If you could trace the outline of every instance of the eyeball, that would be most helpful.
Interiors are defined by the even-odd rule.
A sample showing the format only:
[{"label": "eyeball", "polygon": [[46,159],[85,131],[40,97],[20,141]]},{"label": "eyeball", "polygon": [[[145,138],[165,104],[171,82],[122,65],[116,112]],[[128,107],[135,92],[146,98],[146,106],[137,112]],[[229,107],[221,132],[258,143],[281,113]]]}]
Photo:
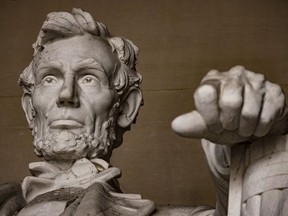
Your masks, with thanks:
[{"label": "eyeball", "polygon": [[99,83],[99,81],[95,76],[91,75],[87,75],[83,76],[80,80],[80,84],[89,86],[98,85]]},{"label": "eyeball", "polygon": [[54,85],[58,83],[58,79],[54,76],[48,75],[49,76],[45,76],[42,80],[42,84],[45,86]]}]

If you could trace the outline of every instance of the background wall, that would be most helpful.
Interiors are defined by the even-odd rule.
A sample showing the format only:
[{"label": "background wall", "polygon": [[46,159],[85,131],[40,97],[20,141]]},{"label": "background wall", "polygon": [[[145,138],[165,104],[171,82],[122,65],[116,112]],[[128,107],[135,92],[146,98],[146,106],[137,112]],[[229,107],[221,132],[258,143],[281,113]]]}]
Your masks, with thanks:
[{"label": "background wall", "polygon": [[106,24],[113,35],[129,37],[141,50],[138,63],[138,71],[142,73],[144,80],[142,85],[145,99],[145,106],[141,109],[137,124],[125,136],[125,143],[113,153],[112,165],[122,168],[123,176],[120,181],[124,192],[140,193],[146,198],[154,199],[158,204],[175,204],[190,205],[207,204],[214,205],[215,200],[213,185],[210,179],[204,156],[199,140],[194,140],[179,138],[170,130],[170,122],[176,115],[193,110],[193,93],[203,76],[211,69],[226,70],[235,65],[240,64],[253,71],[263,73],[273,82],[280,83],[287,93],[288,78],[287,74],[288,62],[288,2],[284,0],[217,1],[185,0],[122,1],[104,0],[0,0],[0,115],[0,182],[19,180],[29,174],[27,163],[39,160],[32,152],[32,139],[20,105],[21,90],[17,85],[18,76],[29,63],[32,56],[31,44],[34,42],[47,13],[54,11],[70,11],[74,7],[79,7],[93,14],[94,18]]}]

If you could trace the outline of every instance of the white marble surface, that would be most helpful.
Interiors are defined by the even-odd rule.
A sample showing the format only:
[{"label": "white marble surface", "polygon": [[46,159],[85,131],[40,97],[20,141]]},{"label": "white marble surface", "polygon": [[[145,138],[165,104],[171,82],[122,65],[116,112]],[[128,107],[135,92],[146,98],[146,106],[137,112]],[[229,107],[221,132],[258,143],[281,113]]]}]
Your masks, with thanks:
[{"label": "white marble surface", "polygon": [[284,96],[280,86],[265,79],[263,75],[252,72],[241,66],[236,66],[225,72],[212,70],[205,76],[194,94],[196,110],[176,118],[171,125],[174,131],[181,136],[193,138],[203,138],[202,143],[216,188],[218,198],[215,210],[204,207],[181,207],[173,206],[159,207],[154,211],[155,205],[152,201],[143,199],[137,194],[129,194],[121,193],[117,180],[120,175],[120,169],[109,166],[109,161],[113,148],[118,147],[122,142],[123,135],[135,121],[142,102],[142,94],[139,86],[143,77],[136,71],[136,56],[139,51],[132,41],[118,37],[112,37],[104,24],[95,21],[90,14],[79,9],[73,9],[72,13],[62,12],[49,13],[34,44],[34,58],[21,75],[19,82],[23,89],[22,105],[34,139],[35,153],[46,161],[31,165],[31,176],[24,179],[22,189],[18,185],[2,185],[0,189],[8,200],[2,205],[1,214],[11,214],[28,204],[20,211],[19,215],[105,215],[152,215],[176,215],[227,215],[277,215],[285,214],[287,208],[286,199],[286,138],[278,138],[287,132],[287,109]]},{"label": "white marble surface", "polygon": [[286,158],[286,136],[280,136],[287,133],[287,109],[284,95],[280,86],[265,79],[263,75],[252,72],[241,66],[237,66],[224,73],[212,69],[203,79],[194,95],[196,110],[178,117],[172,123],[172,127],[180,136],[195,138],[204,138],[202,142],[216,188],[217,194],[216,215],[231,215],[235,216],[246,215],[270,215],[286,215],[288,202],[285,196],[288,185],[286,179],[287,167]]}]

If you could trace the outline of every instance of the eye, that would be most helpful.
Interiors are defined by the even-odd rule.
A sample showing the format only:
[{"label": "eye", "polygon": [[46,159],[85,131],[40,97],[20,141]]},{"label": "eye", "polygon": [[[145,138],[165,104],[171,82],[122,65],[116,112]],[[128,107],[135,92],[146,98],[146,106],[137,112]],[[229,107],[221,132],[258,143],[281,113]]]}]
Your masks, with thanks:
[{"label": "eye", "polygon": [[98,78],[92,75],[87,75],[83,76],[80,80],[80,84],[85,85],[97,85],[99,82],[99,80],[97,79]]},{"label": "eye", "polygon": [[54,85],[58,83],[58,79],[54,76],[48,75],[50,76],[45,76],[42,81],[42,84],[47,86],[48,85]]}]

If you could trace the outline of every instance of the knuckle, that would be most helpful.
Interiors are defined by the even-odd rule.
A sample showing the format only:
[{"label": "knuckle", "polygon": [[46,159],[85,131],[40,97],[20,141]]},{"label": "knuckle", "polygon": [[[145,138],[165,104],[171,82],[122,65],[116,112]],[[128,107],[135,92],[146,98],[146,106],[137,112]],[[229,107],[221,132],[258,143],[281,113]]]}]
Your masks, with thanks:
[{"label": "knuckle", "polygon": [[196,91],[194,95],[194,99],[198,101],[203,101],[203,102],[207,101],[211,101],[216,99],[217,97],[217,90],[211,85],[203,85],[199,87]]},{"label": "knuckle", "polygon": [[229,74],[233,76],[238,76],[240,77],[245,74],[245,67],[239,65],[237,66],[232,67],[229,71]]},{"label": "knuckle", "polygon": [[253,72],[255,75],[255,80],[256,80],[261,83],[263,83],[265,80],[266,79],[264,75],[262,74],[258,74]]},{"label": "knuckle", "polygon": [[252,110],[254,109],[243,109],[241,113],[242,118],[246,119],[247,120],[254,120],[258,118],[259,114],[259,112],[257,111]]},{"label": "knuckle", "polygon": [[222,97],[220,101],[220,106],[223,107],[235,108],[236,109],[240,107],[241,105],[242,107],[243,99],[241,95],[226,95]]},{"label": "knuckle", "polygon": [[221,74],[220,73],[218,70],[214,69],[212,70],[211,70],[207,73],[206,77],[213,76]]},{"label": "knuckle", "polygon": [[260,82],[260,83],[265,81],[266,78],[265,77],[263,74],[253,72],[253,71],[246,70],[246,75],[249,80],[254,80],[252,81]]},{"label": "knuckle", "polygon": [[276,84],[273,84],[272,90],[271,88],[273,94],[279,96],[282,92],[282,90],[280,86]]},{"label": "knuckle", "polygon": [[266,92],[273,96],[273,97],[281,94],[282,93],[283,93],[281,86],[277,84],[267,81],[266,82]]},{"label": "knuckle", "polygon": [[281,107],[285,105],[285,96],[282,89],[279,85],[272,83],[270,83],[266,90],[265,100],[269,103],[273,104],[275,108],[276,107]]}]

